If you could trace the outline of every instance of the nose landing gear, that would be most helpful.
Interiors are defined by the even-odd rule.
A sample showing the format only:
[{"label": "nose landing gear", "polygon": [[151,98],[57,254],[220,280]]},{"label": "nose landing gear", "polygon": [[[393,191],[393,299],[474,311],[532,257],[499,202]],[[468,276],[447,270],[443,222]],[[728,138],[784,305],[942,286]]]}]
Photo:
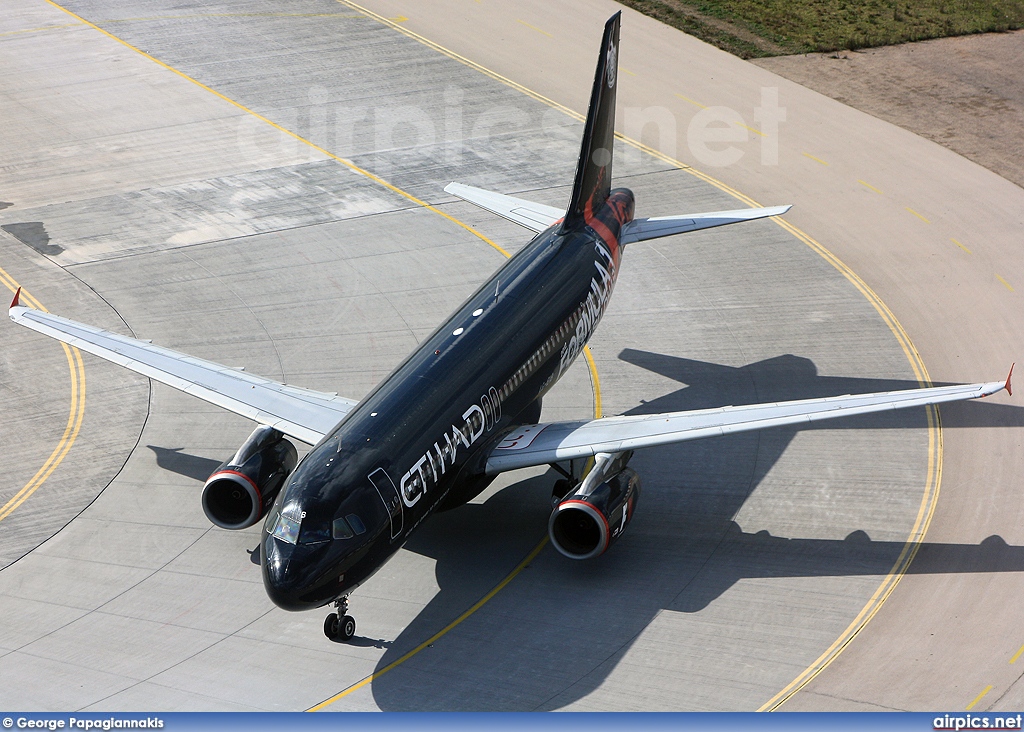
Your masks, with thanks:
[{"label": "nose landing gear", "polygon": [[348,600],[346,596],[335,601],[336,612],[329,614],[324,620],[324,632],[327,638],[335,642],[346,642],[354,636],[356,624],[354,618],[347,614],[348,608]]}]

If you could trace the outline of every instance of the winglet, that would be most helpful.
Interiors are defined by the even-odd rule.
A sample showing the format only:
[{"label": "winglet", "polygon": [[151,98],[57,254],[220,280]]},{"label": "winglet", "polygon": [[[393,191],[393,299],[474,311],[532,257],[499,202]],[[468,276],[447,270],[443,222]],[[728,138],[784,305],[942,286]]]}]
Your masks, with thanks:
[{"label": "winglet", "polygon": [[1012,372],[1016,363],[1012,364],[1009,372],[1004,386],[1009,395],[1012,396],[1011,382]]},{"label": "winglet", "polygon": [[10,306],[11,310],[15,307],[19,306],[19,302],[21,287],[19,287]]}]

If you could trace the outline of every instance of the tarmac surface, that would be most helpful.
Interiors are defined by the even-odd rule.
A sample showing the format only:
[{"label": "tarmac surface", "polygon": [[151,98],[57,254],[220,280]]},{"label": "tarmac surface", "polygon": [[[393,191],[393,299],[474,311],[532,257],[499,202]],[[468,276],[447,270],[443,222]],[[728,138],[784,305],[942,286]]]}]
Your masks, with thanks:
[{"label": "tarmac surface", "polygon": [[[1022,702],[1010,659],[1021,645],[1014,602],[1020,570],[1020,411],[1007,396],[942,409],[942,430],[924,410],[862,418],[805,430],[776,430],[637,453],[632,464],[644,478],[643,506],[626,536],[598,561],[571,563],[543,544],[552,475],[539,471],[506,474],[472,504],[434,518],[352,599],[358,638],[343,646],[322,637],[322,613],[288,614],[271,606],[250,556],[261,528],[232,533],[210,527],[198,505],[202,481],[246,438],[251,423],[106,364],[9,325],[0,350],[0,443],[5,446],[0,542],[0,702],[12,708],[65,710],[662,709],[1014,708]],[[0,23],[0,140],[11,153],[0,175],[0,277],[52,311],[289,383],[361,397],[488,274],[529,234],[442,193],[452,179],[558,205],[568,197],[582,125],[564,110],[585,110],[601,27],[613,3],[530,3],[456,11],[453,3],[373,2],[369,8],[322,0],[201,4],[15,1]],[[693,408],[912,387],[929,377],[936,382],[995,380],[1020,351],[1022,265],[1014,253],[1024,215],[1024,191],[947,150],[747,64],[630,11],[623,11],[619,129],[653,147],[617,147],[615,181],[636,191],[639,216],[742,207],[730,186],[764,204],[794,203],[786,226],[766,221],[629,247],[615,297],[592,342],[597,380],[580,361],[545,401],[544,419]],[[731,131],[757,130],[763,87],[776,87],[786,116],[772,137],[746,131],[731,164],[700,167],[726,144],[693,147],[687,133],[703,107],[731,107]],[[644,109],[662,121],[663,136],[636,124]]]}]

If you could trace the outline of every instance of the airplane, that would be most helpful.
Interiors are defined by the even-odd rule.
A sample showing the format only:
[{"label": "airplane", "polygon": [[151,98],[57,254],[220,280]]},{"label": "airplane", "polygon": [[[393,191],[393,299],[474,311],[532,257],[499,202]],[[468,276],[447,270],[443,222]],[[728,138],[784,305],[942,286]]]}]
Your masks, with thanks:
[{"label": "airplane", "polygon": [[[698,438],[986,396],[1011,388],[1012,367],[1005,381],[577,421],[540,422],[543,398],[584,349],[607,307],[627,244],[786,213],[790,206],[635,219],[633,192],[611,187],[620,13],[605,24],[571,197],[564,210],[453,182],[443,190],[534,231],[536,236],[502,266],[370,393],[358,401],[280,383],[23,306],[17,292],[8,313],[13,321],[255,421],[258,425],[236,453],[209,476],[202,493],[202,509],[214,525],[227,529],[245,529],[264,519],[259,560],[266,593],[278,607],[295,611],[334,606],[324,623],[326,637],[341,643],[354,637],[356,620],[348,613],[350,593],[379,569],[433,513],[458,507],[480,494],[500,472],[548,464],[564,477],[554,483],[548,530],[553,547],[571,559],[589,559],[605,553],[632,521],[641,493],[640,477],[628,465],[634,450]],[[301,461],[288,437],[313,446]],[[585,460],[590,471],[576,469]]]}]

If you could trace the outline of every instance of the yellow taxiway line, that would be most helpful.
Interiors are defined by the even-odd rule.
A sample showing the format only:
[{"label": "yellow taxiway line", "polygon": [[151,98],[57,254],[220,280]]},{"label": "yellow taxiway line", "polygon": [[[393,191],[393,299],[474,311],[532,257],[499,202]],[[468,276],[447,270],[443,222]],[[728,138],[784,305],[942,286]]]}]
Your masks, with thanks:
[{"label": "yellow taxiway line", "polygon": [[[509,253],[497,244],[470,226],[370,172],[310,141],[193,78],[76,14],[58,4],[52,0],[46,0],[49,4],[73,17],[129,49],[225,101],[231,105],[347,167],[355,172],[368,178],[417,205],[432,211],[471,233],[508,258]],[[395,23],[387,18],[387,23]]]},{"label": "yellow taxiway line", "polygon": [[913,209],[909,207],[905,207],[905,210],[912,214],[916,217],[925,223],[930,224],[932,222],[920,213]]},{"label": "yellow taxiway line", "polygon": [[968,704],[965,710],[970,712],[994,687],[991,685],[986,686],[970,704]]},{"label": "yellow taxiway line", "polygon": [[1014,655],[1009,661],[1010,664],[1015,664],[1018,659],[1024,654],[1024,646],[1021,647]]},{"label": "yellow taxiway line", "polygon": [[307,710],[309,712],[320,711],[361,688],[410,659],[445,635],[477,611],[497,594],[535,559],[548,542],[546,535],[541,541],[514,570],[480,600],[441,630],[395,661],[342,691]]},{"label": "yellow taxiway line", "polygon": [[[44,464],[20,490],[0,508],[0,521],[4,520],[34,494],[45,482],[67,455],[78,436],[83,421],[85,408],[85,373],[80,351],[62,343],[69,367],[71,386],[69,416],[62,436]],[[8,272],[0,268],[0,282],[14,293],[21,287]],[[34,308],[47,312],[40,302],[28,292],[22,289],[20,297]]]},{"label": "yellow taxiway line", "polygon": [[962,250],[968,254],[972,254],[971,250],[969,249],[956,239],[950,239],[955,244]]},{"label": "yellow taxiway line", "polygon": [[554,38],[552,34],[537,27],[527,22],[517,18],[517,22],[529,28],[550,38]]}]

